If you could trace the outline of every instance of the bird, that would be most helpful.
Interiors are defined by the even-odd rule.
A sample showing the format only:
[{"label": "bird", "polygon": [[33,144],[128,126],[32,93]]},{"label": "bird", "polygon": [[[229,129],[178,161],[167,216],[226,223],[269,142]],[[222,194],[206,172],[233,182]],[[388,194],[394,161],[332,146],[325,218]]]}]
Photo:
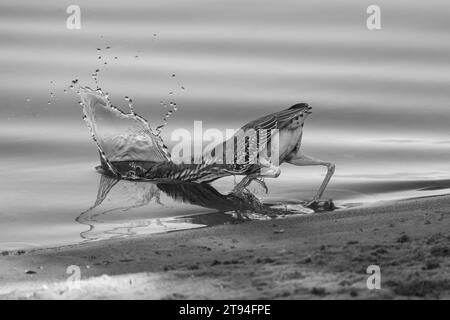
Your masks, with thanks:
[{"label": "bird", "polygon": [[[160,136],[152,133],[151,129],[144,130],[152,142],[151,147],[145,154],[151,155],[149,159],[131,159],[124,161],[113,161],[107,158],[95,136],[95,132],[91,132],[99,150],[101,165],[98,169],[104,173],[113,175],[119,178],[134,180],[174,180],[199,183],[210,183],[222,177],[242,175],[245,177],[232,190],[237,193],[244,189],[253,181],[260,181],[264,178],[277,178],[281,172],[280,166],[284,163],[289,163],[296,166],[323,166],[327,167],[327,172],[318,190],[308,205],[319,202],[323,195],[329,182],[335,171],[335,163],[314,158],[303,153],[301,146],[305,121],[312,112],[312,107],[302,102],[285,109],[263,116],[244,125],[228,140],[219,144],[214,148],[203,155],[202,163],[176,163],[171,160],[170,155]],[[96,120],[90,115],[95,115],[97,109],[107,110],[114,113],[120,113],[120,118],[132,118],[140,127],[147,122],[136,114],[128,115],[111,106],[108,100],[98,93],[88,91],[82,93],[83,111],[91,130]]]},{"label": "bird", "polygon": [[[237,133],[242,139],[242,132],[246,132],[250,131],[263,133],[262,138],[260,134],[256,140],[245,141],[245,148],[240,148],[241,153],[235,148],[231,150],[235,161],[239,159],[248,167],[244,172],[245,177],[234,187],[234,192],[238,192],[250,184],[254,180],[259,181],[260,178],[277,178],[281,172],[280,166],[284,163],[288,163],[297,166],[326,166],[327,172],[320,186],[312,200],[307,203],[308,206],[318,202],[322,197],[331,178],[335,171],[335,163],[314,158],[303,153],[301,147],[304,125],[307,118],[312,112],[312,107],[305,103],[297,103],[289,108],[261,117],[244,125]],[[236,135],[225,142],[221,147],[225,148],[230,141],[236,141]],[[276,149],[276,154],[269,154],[267,148],[272,149]],[[253,163],[257,162],[259,170],[255,170]],[[255,160],[251,163],[248,163],[250,158]],[[253,150],[253,154],[248,150]],[[251,146],[253,141],[253,149]],[[223,154],[227,154],[226,150]]]}]

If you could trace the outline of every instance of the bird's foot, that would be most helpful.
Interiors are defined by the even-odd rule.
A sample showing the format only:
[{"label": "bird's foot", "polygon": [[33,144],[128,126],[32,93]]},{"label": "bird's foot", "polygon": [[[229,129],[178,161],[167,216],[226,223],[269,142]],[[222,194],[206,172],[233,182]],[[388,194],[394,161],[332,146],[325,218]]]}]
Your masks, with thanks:
[{"label": "bird's foot", "polygon": [[291,213],[295,213],[310,214],[316,212],[312,209],[307,207],[300,204],[278,204],[270,207],[271,209],[282,210]]},{"label": "bird's foot", "polygon": [[326,200],[318,199],[314,199],[309,201],[305,204],[305,207],[312,209],[317,212],[318,211],[331,211],[335,209],[337,209],[336,208],[332,199]]}]

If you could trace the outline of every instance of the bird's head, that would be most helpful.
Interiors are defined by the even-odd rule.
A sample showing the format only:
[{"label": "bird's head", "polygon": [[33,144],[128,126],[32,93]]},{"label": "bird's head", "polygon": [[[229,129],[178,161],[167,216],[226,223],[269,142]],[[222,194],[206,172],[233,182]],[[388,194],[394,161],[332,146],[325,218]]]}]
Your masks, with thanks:
[{"label": "bird's head", "polygon": [[289,125],[286,127],[291,130],[296,129],[304,125],[304,123],[306,119],[312,112],[312,107],[310,106],[306,103],[299,103],[294,105],[288,109],[289,111],[293,112]]}]

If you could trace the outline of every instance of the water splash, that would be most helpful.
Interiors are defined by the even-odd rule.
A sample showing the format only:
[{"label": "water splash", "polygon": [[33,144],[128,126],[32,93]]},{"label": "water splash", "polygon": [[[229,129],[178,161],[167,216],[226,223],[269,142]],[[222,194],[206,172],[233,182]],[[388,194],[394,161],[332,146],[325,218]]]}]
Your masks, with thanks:
[{"label": "water splash", "polygon": [[96,86],[97,91],[99,89],[100,89],[98,80],[100,69],[96,69],[91,75],[92,79],[93,79]]},{"label": "water splash", "polygon": [[136,115],[133,108],[133,101],[130,97],[126,96],[125,95],[125,100],[128,104],[131,114]]},{"label": "water splash", "polygon": [[[156,130],[156,134],[159,136],[160,136],[162,131],[164,128],[168,123],[168,119],[173,115],[174,111],[174,109],[172,110],[168,110],[163,119],[163,123],[161,125],[157,126]],[[165,109],[167,106],[168,105],[164,105]],[[172,106],[172,103],[169,104]]]},{"label": "water splash", "polygon": [[[136,114],[131,97],[125,95],[124,99],[128,103],[129,112],[125,112],[112,105],[107,93],[103,92],[99,84],[99,74],[104,70],[99,66],[91,75],[96,89],[79,86],[78,79],[74,79],[65,91],[75,91],[82,98],[79,103],[82,107],[85,121],[90,131],[91,135],[99,150],[102,169],[117,176],[128,179],[136,179],[143,178],[143,172],[147,171],[152,164],[162,162],[171,163],[170,155],[161,138],[162,129],[167,125],[169,119],[178,108],[175,102],[161,102],[164,108],[170,107],[165,114],[161,124],[154,131],[145,119]],[[111,45],[96,48],[97,60],[101,65],[106,65],[108,56],[111,51]],[[134,57],[139,58],[139,50]],[[116,61],[118,56],[113,56]],[[170,76],[175,77],[174,72]]]},{"label": "water splash", "polygon": [[[138,172],[119,173],[116,163],[129,161],[138,162],[136,161],[153,163],[170,161],[170,155],[162,140],[151,128],[146,120],[133,112],[127,113],[112,105],[107,94],[103,93],[101,89],[93,90],[88,87],[80,87],[81,104],[83,109],[84,119],[99,150],[101,158],[102,164],[108,168],[111,172],[121,177],[125,174],[126,178],[138,178]],[[129,98],[130,107],[132,111],[132,100]],[[134,167],[135,171],[140,168]]]}]

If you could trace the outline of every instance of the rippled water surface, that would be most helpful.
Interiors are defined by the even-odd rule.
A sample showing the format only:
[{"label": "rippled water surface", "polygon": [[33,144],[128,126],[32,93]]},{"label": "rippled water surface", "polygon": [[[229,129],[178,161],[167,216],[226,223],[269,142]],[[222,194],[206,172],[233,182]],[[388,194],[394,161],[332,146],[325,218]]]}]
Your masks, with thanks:
[{"label": "rippled water surface", "polygon": [[[98,83],[117,106],[126,106],[125,96],[133,98],[135,111],[157,127],[174,102],[178,108],[162,132],[163,140],[171,147],[171,132],[178,127],[193,130],[193,120],[203,120],[203,128],[237,128],[248,121],[299,102],[306,102],[313,106],[313,114],[306,123],[303,139],[304,153],[336,163],[337,169],[325,196],[343,205],[449,192],[450,140],[448,125],[450,121],[450,4],[446,1],[378,1],[382,15],[382,30],[370,31],[365,26],[367,1],[291,1],[141,1],[131,0],[121,4],[104,1],[78,1],[82,15],[82,30],[68,30],[65,25],[68,1],[0,1],[0,3],[0,249],[26,248],[181,229],[221,223],[233,223],[225,213],[236,199],[225,198],[233,183],[231,178],[214,183],[219,195],[208,189],[192,192],[149,184],[122,181],[113,185],[100,204],[93,208],[107,185],[93,168],[99,163],[97,150],[83,121],[78,98],[72,91],[63,92],[74,78],[84,85],[95,86],[90,74],[99,68]],[[256,191],[266,201],[297,202],[311,197],[324,175],[324,168],[298,168],[285,164],[278,180],[268,180],[269,195]],[[215,199],[225,207],[213,207],[207,200]],[[206,193],[206,200],[193,201]]]}]

